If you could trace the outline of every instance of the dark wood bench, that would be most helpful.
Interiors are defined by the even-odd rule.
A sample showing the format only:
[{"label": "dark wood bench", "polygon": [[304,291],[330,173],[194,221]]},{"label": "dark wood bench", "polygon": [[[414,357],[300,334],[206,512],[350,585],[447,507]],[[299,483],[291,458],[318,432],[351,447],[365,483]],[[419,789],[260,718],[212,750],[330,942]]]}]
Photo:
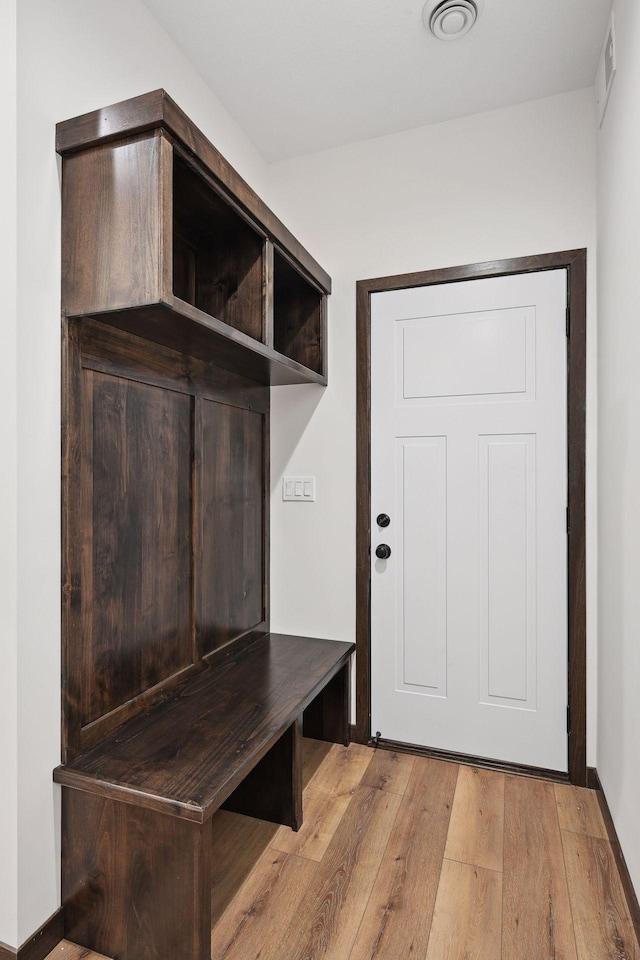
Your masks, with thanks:
[{"label": "dark wood bench", "polygon": [[220,807],[299,828],[302,822],[302,735],[348,744],[349,659],[355,647],[348,643],[271,634],[233,657],[190,678],[142,716],[135,717],[100,744],[54,771],[54,781],[63,785],[63,887],[67,938],[119,960],[210,960],[212,814]]}]

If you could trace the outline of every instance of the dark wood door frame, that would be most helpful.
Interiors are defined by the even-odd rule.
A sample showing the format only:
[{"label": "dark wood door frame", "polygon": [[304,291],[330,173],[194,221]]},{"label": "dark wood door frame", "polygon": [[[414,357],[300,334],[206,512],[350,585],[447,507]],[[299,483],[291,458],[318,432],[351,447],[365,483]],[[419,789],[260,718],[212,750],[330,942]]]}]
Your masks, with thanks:
[{"label": "dark wood door frame", "polygon": [[[585,569],[585,469],[586,411],[586,283],[587,253],[584,248],[535,256],[487,262],[422,272],[357,281],[357,544],[356,583],[356,720],[354,739],[364,744],[371,739],[371,582],[370,578],[371,414],[371,294],[428,285],[543,271],[562,268],[567,270],[568,323],[567,358],[567,419],[569,531],[568,538],[568,713],[569,781],[578,785],[587,786],[586,743],[586,592]],[[495,763],[497,767],[530,772],[534,769]]]}]

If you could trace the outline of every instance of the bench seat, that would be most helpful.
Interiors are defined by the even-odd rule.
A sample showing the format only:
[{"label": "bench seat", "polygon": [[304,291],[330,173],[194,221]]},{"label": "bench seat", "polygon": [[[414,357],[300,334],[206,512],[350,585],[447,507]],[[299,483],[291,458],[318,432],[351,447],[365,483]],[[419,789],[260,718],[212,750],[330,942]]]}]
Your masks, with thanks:
[{"label": "bench seat", "polygon": [[[127,722],[104,741],[54,771],[54,780],[63,786],[63,895],[67,938],[101,953],[124,960],[210,960],[212,815],[220,807],[299,829],[302,822],[302,735],[348,744],[349,663],[354,644],[270,633],[238,653],[186,680],[147,712]],[[149,943],[149,931],[153,931],[153,948]]]}]

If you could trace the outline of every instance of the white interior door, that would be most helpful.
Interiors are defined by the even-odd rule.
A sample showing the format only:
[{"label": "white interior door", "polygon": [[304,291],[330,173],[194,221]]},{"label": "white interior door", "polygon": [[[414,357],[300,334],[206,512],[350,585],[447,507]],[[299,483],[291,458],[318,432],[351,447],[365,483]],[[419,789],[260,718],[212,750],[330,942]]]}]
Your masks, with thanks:
[{"label": "white interior door", "polygon": [[[387,739],[561,771],[567,771],[567,563],[566,270],[443,284],[371,295],[372,614],[372,731]],[[389,559],[378,559],[375,550],[384,543],[392,550]],[[376,522],[380,513],[391,518],[386,528]]]}]

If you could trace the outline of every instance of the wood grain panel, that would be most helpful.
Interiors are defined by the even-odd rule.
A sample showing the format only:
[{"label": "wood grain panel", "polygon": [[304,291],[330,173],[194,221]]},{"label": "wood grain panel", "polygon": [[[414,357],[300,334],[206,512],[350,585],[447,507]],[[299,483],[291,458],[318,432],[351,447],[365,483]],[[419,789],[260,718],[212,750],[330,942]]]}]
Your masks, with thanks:
[{"label": "wood grain panel", "polygon": [[125,143],[104,145],[67,158],[63,162],[64,194],[62,229],[62,301],[67,316],[157,302],[161,299],[160,279],[161,269],[161,213],[160,167],[161,139],[155,135]]},{"label": "wood grain panel", "polygon": [[163,127],[188,149],[196,155],[211,174],[231,191],[241,205],[285,248],[289,250],[323,289],[331,292],[331,279],[281,222],[163,89],[157,90],[59,123],[56,128],[56,150],[65,156],[93,144],[109,142],[116,139]]},{"label": "wood grain panel", "polygon": [[83,508],[86,521],[83,557],[83,602],[85,633],[83,645],[82,722],[86,725],[191,664],[190,545],[191,523],[191,399],[184,395],[115,377],[85,371],[86,387],[91,396],[91,428],[83,458]]},{"label": "wood grain panel", "polygon": [[173,161],[173,289],[176,296],[254,338],[264,343],[262,298],[263,288],[263,239],[190,163],[176,152]]},{"label": "wood grain panel", "polygon": [[578,960],[637,960],[640,954],[627,908],[622,886],[615,865],[615,861],[608,841],[595,837],[581,836],[575,833],[563,832],[562,837],[578,955]]},{"label": "wood grain panel", "polygon": [[200,483],[201,565],[199,591],[200,599],[197,629],[205,655],[264,621],[263,585],[264,536],[263,485],[263,440],[264,418],[261,414],[206,400],[201,404],[202,428],[202,445],[197,454],[203,465]]},{"label": "wood grain panel", "polygon": [[134,718],[98,745],[53,773],[56,782],[116,799],[128,805],[141,806],[200,823],[213,814],[321,690],[324,684],[343,667],[353,651],[353,645],[334,641],[271,634],[216,665],[202,671],[168,693],[165,700],[142,715]]},{"label": "wood grain panel", "polygon": [[440,764],[434,761],[417,759],[399,809],[398,814],[351,956],[350,960],[371,960],[379,958],[424,957],[426,952],[458,770],[455,765]]},{"label": "wood grain panel", "polygon": [[139,808],[135,810],[125,805],[77,791],[67,790],[63,795],[62,895],[65,909],[66,935],[72,940],[108,956],[131,960],[173,960],[180,955],[195,960],[209,960],[210,928],[211,823],[197,825]]},{"label": "wood grain panel", "polygon": [[273,851],[267,851],[256,865],[249,879],[213,930],[211,940],[211,960],[254,960],[258,957],[262,960],[283,960],[281,942],[286,931],[315,877],[318,866],[308,861]]},{"label": "wood grain panel", "polygon": [[556,784],[554,789],[558,813],[559,823],[561,830],[606,839],[607,833],[601,812],[596,791],[570,785],[564,785]]},{"label": "wood grain panel", "polygon": [[384,750],[377,750],[374,755],[363,779],[362,785],[401,795],[404,793],[415,764],[416,758],[412,756]]},{"label": "wood grain panel", "polygon": [[460,766],[445,852],[445,857],[451,860],[464,862],[490,870],[503,871],[504,789],[504,775],[479,769]]},{"label": "wood grain panel", "polygon": [[502,877],[500,873],[464,863],[443,860],[442,871],[435,907],[426,960],[499,960],[501,953],[502,917]]},{"label": "wood grain panel", "polygon": [[348,957],[368,901],[398,810],[401,798],[393,794],[370,788],[358,787],[323,860],[309,887],[305,898],[284,935],[279,952],[280,960],[343,960]]},{"label": "wood grain panel", "polygon": [[319,373],[325,372],[323,362],[325,333],[324,329],[323,294],[313,286],[276,249],[274,257],[274,347],[278,352]]},{"label": "wood grain panel", "polygon": [[521,960],[525,957],[535,957],[541,960],[576,960],[576,951],[560,834],[557,818],[553,784],[520,777],[507,777],[505,781],[505,817],[503,895],[503,935],[502,960]]},{"label": "wood grain panel", "polygon": [[281,827],[271,843],[274,849],[318,861],[322,859],[373,755],[373,751],[362,747],[334,747],[306,789],[304,795],[304,820],[297,834],[287,827]]}]

